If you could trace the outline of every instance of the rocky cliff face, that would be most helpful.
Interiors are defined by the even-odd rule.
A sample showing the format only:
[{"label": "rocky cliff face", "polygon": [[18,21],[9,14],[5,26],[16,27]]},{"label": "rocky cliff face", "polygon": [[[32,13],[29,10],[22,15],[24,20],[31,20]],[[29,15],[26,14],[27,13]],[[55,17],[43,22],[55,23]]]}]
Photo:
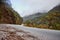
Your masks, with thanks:
[{"label": "rocky cliff face", "polygon": [[22,18],[18,13],[14,10],[13,9],[11,6],[11,4],[9,0],[0,0],[0,24],[20,24],[18,25],[22,24],[23,19]]}]

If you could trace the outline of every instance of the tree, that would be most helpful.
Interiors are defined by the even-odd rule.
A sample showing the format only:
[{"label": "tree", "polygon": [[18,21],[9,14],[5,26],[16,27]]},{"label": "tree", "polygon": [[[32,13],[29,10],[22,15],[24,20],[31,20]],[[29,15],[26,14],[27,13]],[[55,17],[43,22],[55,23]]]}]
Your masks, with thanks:
[{"label": "tree", "polygon": [[7,24],[20,24],[18,25],[22,24],[23,20],[21,16],[11,7],[11,4],[9,0],[0,0],[0,25],[1,23],[4,24],[2,23]]}]

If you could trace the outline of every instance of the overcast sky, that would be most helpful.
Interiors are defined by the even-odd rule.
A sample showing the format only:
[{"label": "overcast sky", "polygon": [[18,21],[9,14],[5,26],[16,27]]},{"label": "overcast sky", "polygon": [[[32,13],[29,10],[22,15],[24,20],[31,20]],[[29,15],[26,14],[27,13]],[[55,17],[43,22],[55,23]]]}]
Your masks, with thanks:
[{"label": "overcast sky", "polygon": [[60,4],[60,0],[11,0],[12,6],[22,17],[25,16],[30,15],[36,12],[47,12],[48,11],[58,4]]}]

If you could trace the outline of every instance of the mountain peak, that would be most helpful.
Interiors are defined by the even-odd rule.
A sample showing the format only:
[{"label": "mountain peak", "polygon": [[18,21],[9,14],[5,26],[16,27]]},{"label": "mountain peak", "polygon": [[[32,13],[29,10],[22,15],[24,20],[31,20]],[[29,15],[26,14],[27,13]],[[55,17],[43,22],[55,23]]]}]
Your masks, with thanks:
[{"label": "mountain peak", "polygon": [[2,4],[6,5],[11,6],[11,4],[10,0],[0,0],[0,6]]},{"label": "mountain peak", "polygon": [[60,11],[60,4],[56,6],[51,10],[49,11],[55,11],[56,10]]}]

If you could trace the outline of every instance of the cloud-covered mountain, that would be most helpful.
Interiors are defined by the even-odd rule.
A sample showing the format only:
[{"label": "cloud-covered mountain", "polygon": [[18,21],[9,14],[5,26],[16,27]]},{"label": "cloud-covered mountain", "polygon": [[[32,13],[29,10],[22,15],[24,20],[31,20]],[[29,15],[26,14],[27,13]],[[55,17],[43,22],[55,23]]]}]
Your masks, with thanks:
[{"label": "cloud-covered mountain", "polygon": [[[45,28],[52,29],[56,29],[60,30],[60,5],[59,5],[55,7],[48,12],[48,13],[38,17],[39,18],[34,18],[36,19],[38,20],[27,20],[24,24],[27,26],[40,28]],[[36,15],[35,14],[35,16],[36,16]],[[38,16],[38,15],[37,14],[37,16]]]}]

